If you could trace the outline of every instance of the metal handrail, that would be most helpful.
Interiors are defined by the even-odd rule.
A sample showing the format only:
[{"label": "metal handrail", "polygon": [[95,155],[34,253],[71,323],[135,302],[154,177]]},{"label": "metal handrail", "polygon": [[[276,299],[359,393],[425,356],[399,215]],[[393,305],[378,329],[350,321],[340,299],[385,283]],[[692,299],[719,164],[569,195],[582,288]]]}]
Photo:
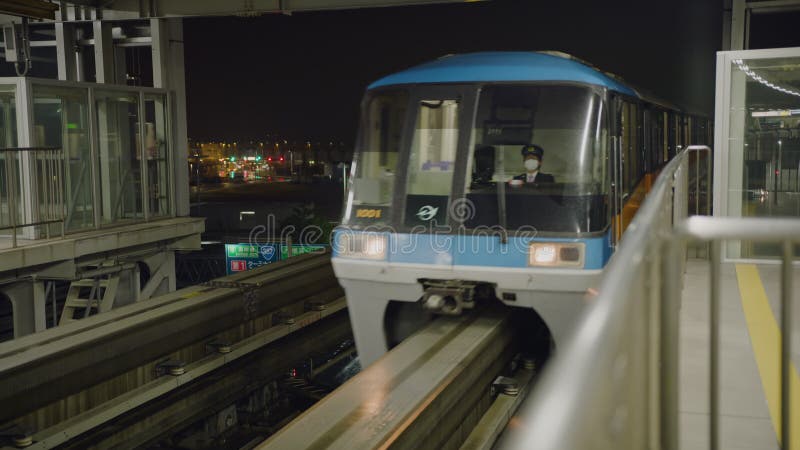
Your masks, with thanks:
[{"label": "metal handrail", "polygon": [[722,251],[722,243],[731,240],[745,240],[759,242],[780,242],[782,251],[780,330],[781,334],[780,382],[781,402],[781,448],[791,449],[790,375],[792,370],[791,359],[791,344],[792,328],[791,323],[792,281],[792,267],[794,256],[793,244],[800,243],[800,219],[780,218],[768,218],[692,217],[676,227],[673,242],[678,243],[692,241],[711,243],[710,275],[710,325],[709,329],[710,347],[709,397],[710,415],[710,450],[717,450],[719,446],[719,348],[720,286]]},{"label": "metal handrail", "polygon": [[[627,229],[614,256],[606,269],[598,292],[577,325],[572,337],[549,363],[524,412],[525,423],[511,440],[511,448],[561,449],[576,448],[654,448],[677,449],[677,382],[678,374],[677,335],[678,305],[664,300],[680,295],[680,286],[666,286],[661,281],[672,272],[683,274],[683,263],[678,267],[662,264],[673,223],[680,223],[688,215],[688,154],[700,151],[710,151],[707,146],[690,146],[683,150],[665,167],[633,221]],[[672,249],[684,258],[685,248]]]},{"label": "metal handrail", "polygon": [[58,147],[38,146],[40,147],[16,147],[0,148],[0,153],[13,153],[26,152],[49,151],[59,151],[62,149]]},{"label": "metal handrail", "polygon": [[[43,227],[46,238],[50,238],[50,224],[60,224],[62,238],[65,232],[66,206],[64,200],[64,172],[65,160],[63,149],[55,147],[19,147],[17,148],[0,148],[4,168],[3,175],[5,179],[5,196],[0,196],[0,205],[6,205],[8,212],[8,225],[0,223],[0,230],[11,230],[12,248],[18,247],[18,231],[30,227]],[[28,212],[23,209],[25,204],[30,204]],[[23,196],[30,197],[30,202],[23,200]]]},{"label": "metal handrail", "polygon": [[688,217],[688,165],[690,152],[711,151],[706,147],[691,146],[684,150],[665,168],[624,236],[618,249],[607,268],[596,296],[579,322],[572,338],[557,353],[546,369],[522,415],[524,420],[510,438],[508,447],[518,449],[630,449],[653,448],[677,450],[679,446],[678,409],[679,385],[679,312],[687,244],[694,242],[711,243],[711,270],[709,338],[711,343],[709,400],[711,415],[709,424],[710,450],[717,450],[719,442],[719,308],[722,243],[729,240],[780,242],[782,246],[781,334],[781,448],[790,448],[789,379],[791,368],[791,306],[793,243],[800,243],[800,219],[754,218]]}]

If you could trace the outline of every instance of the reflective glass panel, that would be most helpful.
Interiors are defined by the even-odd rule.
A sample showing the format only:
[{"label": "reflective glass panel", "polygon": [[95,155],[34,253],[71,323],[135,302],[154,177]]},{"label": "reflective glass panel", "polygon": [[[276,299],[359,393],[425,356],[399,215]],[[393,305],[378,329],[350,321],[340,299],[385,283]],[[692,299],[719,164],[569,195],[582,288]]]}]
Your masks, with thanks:
[{"label": "reflective glass panel", "polygon": [[[83,88],[70,88],[33,85],[33,101],[34,135],[32,140],[35,146],[62,148],[65,161],[62,186],[66,212],[66,230],[74,230],[92,228],[94,224],[94,215],[91,166],[91,152],[89,140],[88,111],[88,91]],[[47,189],[48,185],[41,185],[40,189]]]},{"label": "reflective glass panel", "polygon": [[389,91],[372,94],[366,101],[362,114],[361,134],[353,168],[354,172],[343,222],[349,224],[379,225],[387,223],[390,219],[389,215],[391,206],[401,140],[407,107],[408,97],[406,91]]},{"label": "reflective glass panel", "polygon": [[99,91],[95,93],[99,162],[99,176],[102,210],[102,221],[107,224],[129,219],[143,218],[141,171],[142,147],[138,145],[139,116],[139,94],[125,92]]},{"label": "reflective glass panel", "polygon": [[429,99],[420,101],[417,107],[416,120],[408,167],[408,175],[406,191],[406,209],[403,222],[406,225],[441,225],[447,223],[449,199],[452,185],[458,140],[459,101],[451,99]]},{"label": "reflective glass panel", "polygon": [[[15,85],[1,85],[0,90],[0,148],[12,148],[17,147],[17,130],[15,96]],[[9,172],[18,171],[17,157],[10,153],[0,152],[0,227],[9,227],[11,223],[11,204],[9,196]],[[0,230],[0,235],[10,234],[10,230]],[[15,188],[11,187],[17,195],[20,191],[19,184]],[[16,214],[16,222],[19,223],[19,214]],[[20,177],[11,177],[12,181]],[[22,204],[17,200],[16,205]]]},{"label": "reflective glass panel", "polygon": [[[800,217],[800,58],[774,58],[769,59],[735,60],[731,67],[731,96],[728,174],[728,215],[748,217]],[[771,258],[781,254],[778,244],[735,242],[728,246],[728,256],[747,258]]]},{"label": "reflective glass panel", "polygon": [[144,137],[143,141],[148,183],[147,190],[149,213],[150,217],[165,216],[171,214],[170,205],[168,157],[169,153],[168,149],[169,141],[167,134],[167,112],[165,96],[160,94],[146,94],[144,106],[145,115],[144,126]]}]

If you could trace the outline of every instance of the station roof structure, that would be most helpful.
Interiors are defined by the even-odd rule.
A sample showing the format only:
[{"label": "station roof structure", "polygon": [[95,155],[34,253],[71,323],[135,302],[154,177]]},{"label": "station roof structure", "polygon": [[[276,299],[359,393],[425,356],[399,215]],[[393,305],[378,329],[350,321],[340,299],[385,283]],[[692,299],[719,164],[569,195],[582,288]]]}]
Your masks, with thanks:
[{"label": "station roof structure", "polygon": [[[482,0],[255,0],[222,2],[217,0],[159,0],[158,2],[138,0],[72,0],[60,3],[81,7],[103,10],[102,19],[109,20],[204,16],[227,16],[231,15],[250,16],[273,13],[290,14],[294,12],[304,12],[328,10],[420,5],[484,1]],[[58,5],[44,0],[0,0],[0,13],[11,15],[43,19],[54,19]],[[91,19],[100,18],[90,15]]]}]

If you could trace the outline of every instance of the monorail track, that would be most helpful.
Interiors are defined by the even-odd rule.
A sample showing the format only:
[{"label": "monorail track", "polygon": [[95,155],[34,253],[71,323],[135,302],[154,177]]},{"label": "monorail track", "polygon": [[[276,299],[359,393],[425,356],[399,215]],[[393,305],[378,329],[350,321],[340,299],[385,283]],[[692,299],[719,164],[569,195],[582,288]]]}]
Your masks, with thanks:
[{"label": "monorail track", "polygon": [[[15,425],[33,431],[33,448],[51,448],[58,445],[84,447],[81,435],[93,436],[91,446],[107,447],[125,442],[146,442],[238,395],[253,382],[241,384],[242,374],[254,369],[262,378],[275,377],[305,351],[314,351],[348,337],[350,333],[342,290],[337,284],[327,255],[304,255],[279,264],[217,280],[207,285],[188,288],[154,299],[127,306],[14,341],[0,345],[0,404],[14,406],[0,408],[0,424]],[[314,340],[306,329],[318,329],[323,340]],[[188,414],[173,405],[190,405],[195,414]],[[260,361],[270,361],[269,369],[259,366]],[[203,380],[213,378],[223,383],[209,383]],[[280,340],[280,345],[268,346]]]},{"label": "monorail track", "polygon": [[455,449],[462,447],[474,449],[489,448],[519,403],[516,399],[492,395],[492,389],[504,390],[513,397],[525,391],[533,373],[532,361],[525,364],[514,374],[516,380],[496,377],[505,372],[520,350],[510,310],[499,310],[452,318],[439,318],[411,337],[318,403],[257,448],[261,450],[294,449],[340,449],[345,450],[383,448],[404,449],[422,448]]},{"label": "monorail track", "polygon": [[[48,444],[61,442],[63,430],[84,426],[135,402],[142,403],[139,407],[128,410],[107,422],[108,426],[91,428],[60,447],[64,449],[104,448],[127,449],[146,448],[207,417],[253,394],[284,374],[298,356],[325,351],[334,342],[340,342],[350,337],[350,328],[342,302],[338,301],[324,317],[313,317],[314,313],[305,314],[300,320],[315,320],[309,326],[295,330],[274,346],[263,346],[263,341],[276,337],[286,330],[268,330],[233,347],[230,353],[210,356],[187,367],[184,375],[158,380],[132,392],[100,411],[90,411],[53,430],[46,430],[33,436],[36,443],[31,448],[53,448]],[[161,395],[166,385],[174,388]],[[224,365],[220,359],[229,360]]]},{"label": "monorail track", "polygon": [[[333,275],[328,255],[309,255],[122,308],[16,341],[14,346],[0,345],[0,403],[15,407],[2,409],[2,423],[29,427],[32,444],[29,448],[140,448],[154,445],[199,422],[255,396],[305,355],[321,352],[352,337],[343,294]],[[518,325],[524,318],[505,308],[486,308],[469,315],[437,318],[350,381],[325,398],[256,448],[267,449],[298,448],[406,448],[489,449],[519,404],[534,373],[533,364],[523,364],[518,355],[527,350]],[[510,374],[515,365],[514,380],[497,376]],[[274,429],[257,435],[270,437]]]}]

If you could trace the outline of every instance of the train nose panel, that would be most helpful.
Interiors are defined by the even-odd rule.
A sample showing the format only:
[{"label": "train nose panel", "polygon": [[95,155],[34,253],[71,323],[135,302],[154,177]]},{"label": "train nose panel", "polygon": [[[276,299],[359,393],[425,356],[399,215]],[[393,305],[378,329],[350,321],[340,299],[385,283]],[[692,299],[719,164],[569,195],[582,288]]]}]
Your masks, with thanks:
[{"label": "train nose panel", "polygon": [[453,256],[456,239],[451,235],[426,234],[412,233],[410,234],[392,234],[390,243],[389,258],[389,263],[402,263],[431,264],[439,266],[447,266],[452,267],[454,260]]},{"label": "train nose panel", "polygon": [[486,233],[482,234],[477,233],[473,235],[457,236],[456,241],[454,260],[454,265],[467,266],[512,267],[527,267],[528,247],[532,237],[519,237],[509,236],[504,244],[499,236]]}]

